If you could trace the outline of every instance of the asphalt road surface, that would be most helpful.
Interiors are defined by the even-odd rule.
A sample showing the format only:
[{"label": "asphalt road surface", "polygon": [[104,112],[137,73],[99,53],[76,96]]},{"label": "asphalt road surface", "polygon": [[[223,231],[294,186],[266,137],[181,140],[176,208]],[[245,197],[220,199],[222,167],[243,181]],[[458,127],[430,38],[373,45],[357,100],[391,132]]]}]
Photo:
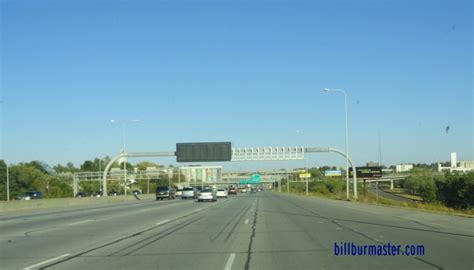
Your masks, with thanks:
[{"label": "asphalt road surface", "polygon": [[[474,269],[474,219],[356,203],[304,197],[268,192],[253,194],[241,194],[213,202],[200,203],[188,200],[157,201],[148,200],[77,209],[8,214],[0,214],[0,264],[2,269],[224,269],[420,269]],[[335,244],[352,243],[356,245],[423,245],[424,254],[416,256],[335,256]]]},{"label": "asphalt road surface", "polygon": [[397,201],[402,202],[413,202],[416,200],[413,200],[399,196],[394,195],[381,189],[380,185],[377,191],[375,184],[371,184],[367,186],[367,191],[372,193],[376,196],[377,192],[379,197]]}]

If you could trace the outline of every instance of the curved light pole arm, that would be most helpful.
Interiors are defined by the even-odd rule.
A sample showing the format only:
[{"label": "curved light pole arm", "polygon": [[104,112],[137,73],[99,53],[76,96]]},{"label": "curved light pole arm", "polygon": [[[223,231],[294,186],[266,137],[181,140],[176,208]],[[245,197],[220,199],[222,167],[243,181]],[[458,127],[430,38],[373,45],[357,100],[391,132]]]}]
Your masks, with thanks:
[{"label": "curved light pole arm", "polygon": [[[331,148],[328,148],[329,151],[338,153],[346,157],[346,161],[347,159],[351,165],[353,172],[353,186],[354,198],[357,199],[358,199],[357,186],[357,182],[356,169],[354,163],[350,157],[343,152],[339,150]],[[347,169],[346,174],[349,175],[349,171]],[[348,177],[347,175],[346,177]]]},{"label": "curved light pole arm", "polygon": [[[333,152],[337,153],[341,155],[348,160],[351,165],[353,172],[357,172],[356,171],[354,163],[351,158],[342,151],[332,148],[306,148],[306,152]],[[357,178],[356,173],[353,173],[353,180],[354,198],[356,199],[358,198],[357,191]],[[346,185],[349,186],[348,178],[346,178],[347,180]],[[347,192],[347,197],[348,199],[349,195]],[[350,173],[347,170],[346,174]]]},{"label": "curved light pole arm", "polygon": [[110,161],[109,162],[105,168],[103,174],[103,196],[108,196],[107,189],[107,175],[110,168],[113,164],[114,163],[121,158],[127,156],[127,154],[123,153],[118,156]]},{"label": "curved light pole arm", "polygon": [[169,151],[171,152],[138,152],[122,153],[118,156],[110,161],[105,168],[103,174],[103,190],[104,196],[108,196],[107,189],[107,183],[106,181],[108,172],[113,164],[121,158],[128,157],[168,157],[175,156],[177,152],[173,152]]}]

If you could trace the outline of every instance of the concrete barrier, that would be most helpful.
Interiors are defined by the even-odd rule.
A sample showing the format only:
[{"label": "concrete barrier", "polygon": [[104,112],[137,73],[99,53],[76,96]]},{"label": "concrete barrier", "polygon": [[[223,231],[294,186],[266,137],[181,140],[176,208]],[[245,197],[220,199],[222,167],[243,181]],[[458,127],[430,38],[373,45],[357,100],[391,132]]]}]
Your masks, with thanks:
[{"label": "concrete barrier", "polygon": [[[132,194],[127,196],[119,196],[97,197],[68,198],[40,199],[32,200],[4,201],[0,202],[0,213],[7,212],[29,210],[51,209],[56,208],[64,208],[85,206],[92,205],[97,205],[110,204],[129,201],[138,201]],[[149,194],[145,195],[137,195],[141,199],[151,199],[156,196],[153,194]]]}]

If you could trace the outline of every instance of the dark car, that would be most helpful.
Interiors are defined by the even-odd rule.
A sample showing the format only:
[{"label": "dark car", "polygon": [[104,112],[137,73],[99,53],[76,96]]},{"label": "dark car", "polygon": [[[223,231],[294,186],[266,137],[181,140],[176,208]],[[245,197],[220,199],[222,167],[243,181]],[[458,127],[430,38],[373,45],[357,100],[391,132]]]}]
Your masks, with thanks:
[{"label": "dark car", "polygon": [[17,198],[19,200],[27,200],[38,199],[42,199],[43,197],[43,196],[42,192],[36,191],[30,191],[26,192],[22,195]]},{"label": "dark car", "polygon": [[162,200],[166,198],[170,200],[173,199],[175,199],[175,191],[173,188],[166,186],[164,187],[157,187],[156,192],[156,200]]},{"label": "dark car", "polygon": [[85,192],[78,192],[76,195],[77,198],[87,197],[87,193]]},{"label": "dark car", "polygon": [[237,195],[237,189],[234,187],[230,187],[228,191],[228,195]]}]

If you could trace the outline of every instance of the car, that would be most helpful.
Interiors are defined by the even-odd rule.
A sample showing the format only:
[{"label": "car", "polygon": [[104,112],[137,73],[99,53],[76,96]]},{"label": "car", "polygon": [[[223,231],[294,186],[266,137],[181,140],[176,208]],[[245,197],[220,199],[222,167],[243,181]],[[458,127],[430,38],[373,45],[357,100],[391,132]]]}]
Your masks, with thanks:
[{"label": "car", "polygon": [[42,192],[36,191],[29,191],[27,192],[26,192],[20,196],[17,197],[18,200],[25,200],[42,199],[43,197],[43,196]]},{"label": "car", "polygon": [[221,189],[217,189],[216,193],[216,197],[219,198],[227,198],[228,194],[227,190],[220,188]]},{"label": "car", "polygon": [[176,197],[181,197],[182,195],[182,193],[183,189],[181,188],[179,189],[177,189],[175,193]]},{"label": "car", "polygon": [[196,199],[197,197],[197,193],[196,189],[195,189],[191,187],[185,187],[187,188],[183,188],[181,196],[182,199]]},{"label": "car", "polygon": [[160,186],[162,187],[157,187],[155,195],[156,195],[156,200],[162,200],[166,198],[170,200],[173,199],[175,199],[175,191],[173,188],[166,186]]},{"label": "car", "polygon": [[242,188],[241,191],[241,193],[246,193],[247,191],[247,189],[246,188]]},{"label": "car", "polygon": [[210,189],[204,189],[199,193],[198,198],[198,202],[209,201],[215,202],[217,199],[216,193],[214,190]]},{"label": "car", "polygon": [[111,196],[118,196],[119,194],[117,191],[113,190],[111,192],[110,191],[108,195]]},{"label": "car", "polygon": [[141,191],[139,190],[133,190],[132,194],[133,193],[135,195],[140,195],[141,193]]},{"label": "car", "polygon": [[77,198],[87,197],[87,193],[85,192],[78,192],[76,195]]},{"label": "car", "polygon": [[231,187],[230,189],[229,187],[228,194],[229,195],[237,195],[237,189],[233,187]]}]

